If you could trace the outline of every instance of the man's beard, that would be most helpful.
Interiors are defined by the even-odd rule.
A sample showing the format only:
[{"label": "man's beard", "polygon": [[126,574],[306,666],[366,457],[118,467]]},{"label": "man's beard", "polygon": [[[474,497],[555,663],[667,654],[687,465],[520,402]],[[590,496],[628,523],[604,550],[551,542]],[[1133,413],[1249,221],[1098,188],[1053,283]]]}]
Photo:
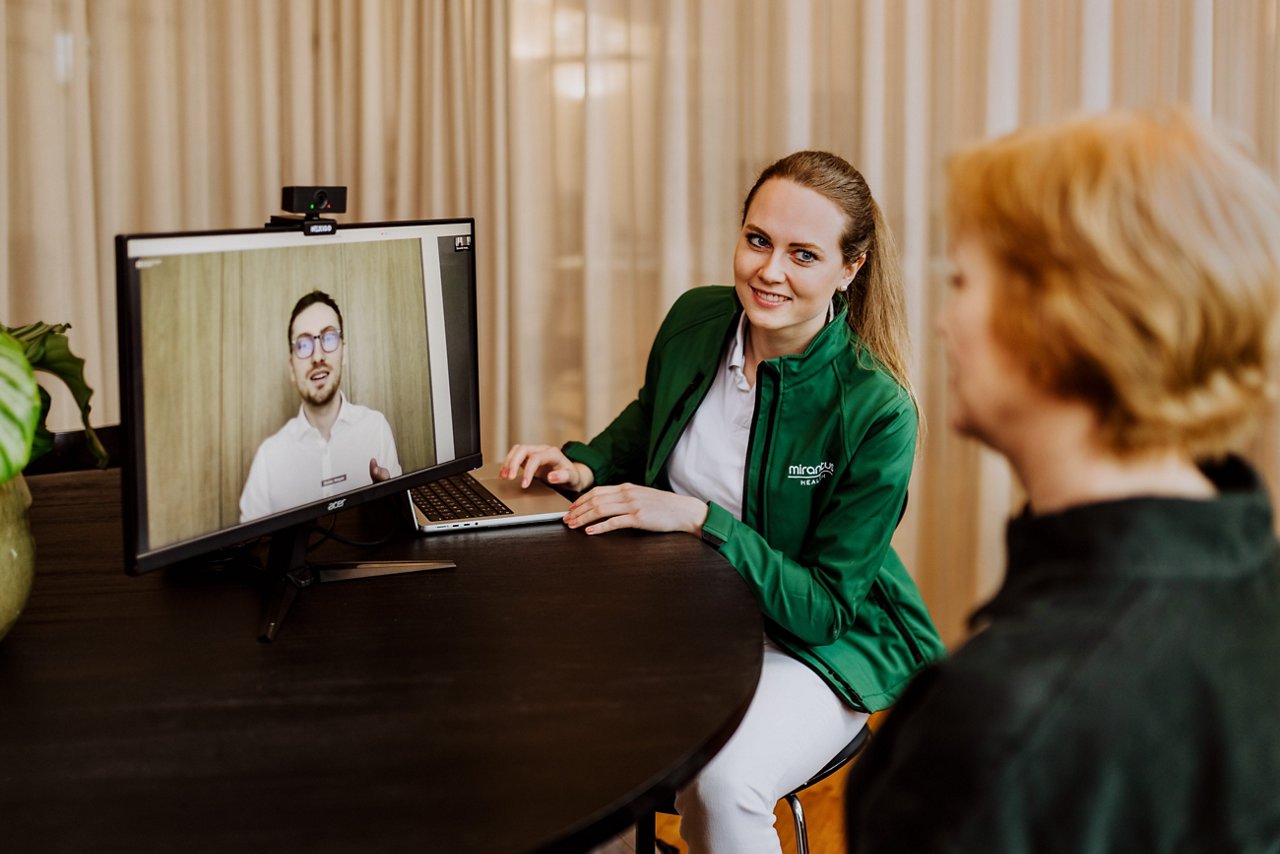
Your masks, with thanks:
[{"label": "man's beard", "polygon": [[339,391],[338,383],[318,392],[309,388],[303,393],[303,397],[306,402],[316,406],[323,406],[330,402]]},{"label": "man's beard", "polygon": [[300,387],[299,391],[304,402],[314,406],[323,406],[329,403],[340,390],[341,378],[341,368],[336,365],[327,365],[321,365],[329,371],[332,382],[325,387],[318,390],[308,381]]}]

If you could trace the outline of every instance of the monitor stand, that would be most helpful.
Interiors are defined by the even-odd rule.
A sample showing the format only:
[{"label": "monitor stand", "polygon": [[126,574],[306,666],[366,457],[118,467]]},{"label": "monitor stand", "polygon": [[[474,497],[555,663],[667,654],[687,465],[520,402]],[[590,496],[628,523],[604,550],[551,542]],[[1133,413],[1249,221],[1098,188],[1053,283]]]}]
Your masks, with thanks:
[{"label": "monitor stand", "polygon": [[299,525],[276,532],[271,537],[266,567],[269,586],[264,599],[264,608],[258,639],[263,642],[270,642],[274,640],[292,604],[301,590],[317,582],[331,582],[454,567],[454,561],[396,560],[347,561],[310,564],[306,559],[307,543],[311,529],[306,525]]}]

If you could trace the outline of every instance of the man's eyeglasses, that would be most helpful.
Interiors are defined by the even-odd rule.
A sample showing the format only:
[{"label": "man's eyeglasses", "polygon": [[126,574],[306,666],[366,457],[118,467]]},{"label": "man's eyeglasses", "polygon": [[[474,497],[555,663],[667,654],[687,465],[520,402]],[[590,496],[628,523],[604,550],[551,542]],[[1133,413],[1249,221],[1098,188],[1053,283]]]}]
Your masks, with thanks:
[{"label": "man's eyeglasses", "polygon": [[337,350],[342,339],[341,331],[332,327],[328,327],[320,332],[318,336],[305,333],[300,335],[293,339],[292,346],[293,355],[299,359],[307,359],[313,355],[318,340],[323,353],[332,353]]}]

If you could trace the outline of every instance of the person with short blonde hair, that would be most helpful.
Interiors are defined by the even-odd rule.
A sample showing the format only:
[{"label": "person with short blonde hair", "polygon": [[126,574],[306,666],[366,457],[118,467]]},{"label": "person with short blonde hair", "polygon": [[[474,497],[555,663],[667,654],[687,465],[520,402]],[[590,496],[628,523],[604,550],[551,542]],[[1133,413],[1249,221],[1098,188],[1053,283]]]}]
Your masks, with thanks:
[{"label": "person with short blonde hair", "polygon": [[1280,307],[1280,188],[1226,133],[1181,109],[1092,115],[980,144],[949,160],[948,210],[954,293],[939,322],[951,367],[951,426],[1004,454],[1026,491],[1027,507],[1008,527],[1008,564],[1004,586],[973,618],[982,629],[950,659],[919,674],[850,776],[847,795],[851,849],[863,854],[881,851],[1271,851],[1280,841],[1280,555],[1266,489],[1254,470],[1232,453],[1274,399]]},{"label": "person with short blonde hair", "polygon": [[1278,305],[1275,274],[1280,253],[1272,179],[1221,134],[1211,133],[1187,112],[1159,114],[1111,114],[1078,121],[1069,128],[1025,132],[955,156],[950,166],[949,222],[953,235],[979,236],[995,261],[1012,274],[997,280],[1000,310],[993,315],[992,334],[1007,348],[1023,354],[1033,380],[1054,392],[1088,402],[1101,414],[1101,437],[1118,453],[1174,444],[1194,455],[1223,452],[1267,402],[1267,363]]}]

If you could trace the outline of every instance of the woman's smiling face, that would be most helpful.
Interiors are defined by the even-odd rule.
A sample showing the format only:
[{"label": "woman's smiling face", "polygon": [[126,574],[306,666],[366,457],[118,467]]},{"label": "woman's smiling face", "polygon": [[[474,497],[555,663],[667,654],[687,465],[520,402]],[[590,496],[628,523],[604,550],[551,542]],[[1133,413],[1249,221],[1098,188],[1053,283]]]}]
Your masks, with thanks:
[{"label": "woman's smiling face", "polygon": [[763,335],[769,343],[770,356],[801,352],[825,325],[828,309],[836,291],[851,282],[861,263],[847,263],[841,255],[840,241],[846,226],[846,217],[835,204],[820,193],[783,178],[773,178],[760,186],[751,202],[736,249],[734,263],[736,291],[755,335]]}]

